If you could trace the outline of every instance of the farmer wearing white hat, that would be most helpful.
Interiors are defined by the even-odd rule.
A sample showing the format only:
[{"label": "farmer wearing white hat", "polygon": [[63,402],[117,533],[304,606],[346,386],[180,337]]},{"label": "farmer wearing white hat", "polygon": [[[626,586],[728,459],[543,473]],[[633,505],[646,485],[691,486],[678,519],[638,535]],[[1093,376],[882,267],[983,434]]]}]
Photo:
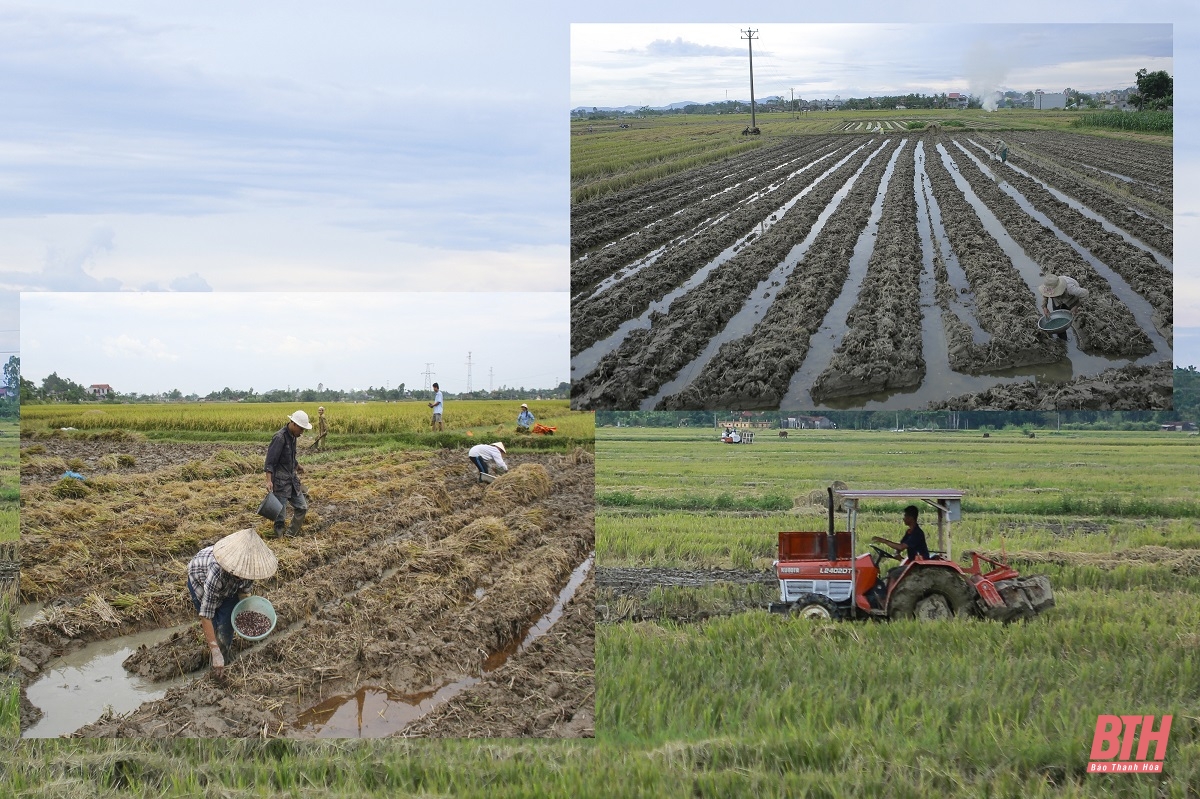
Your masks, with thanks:
[{"label": "farmer wearing white hat", "polygon": [[[1050,275],[1045,276],[1040,289],[1042,295],[1041,308],[1042,315],[1048,318],[1052,310],[1069,309],[1074,317],[1083,300],[1087,298],[1089,292],[1074,279],[1065,275]],[[1066,338],[1065,330],[1056,334],[1061,338]]]},{"label": "farmer wearing white hat", "polygon": [[481,444],[473,446],[469,451],[468,455],[471,461],[475,464],[479,471],[481,482],[484,476],[489,473],[488,468],[489,463],[495,466],[498,470],[506,472],[509,468],[503,458],[506,452],[503,442],[495,442],[491,444]]},{"label": "farmer wearing white hat", "polygon": [[252,592],[254,581],[271,577],[277,569],[277,558],[253,528],[247,528],[226,536],[211,546],[203,548],[189,563],[187,571],[187,588],[200,619],[203,632],[210,651],[212,668],[216,676],[221,676],[226,662],[230,659],[233,633],[231,615],[237,602]]},{"label": "farmer wearing white hat", "polygon": [[280,502],[281,508],[274,524],[274,535],[279,536],[285,534],[285,523],[286,507],[290,503],[294,510],[291,526],[286,531],[286,535],[297,535],[308,508],[298,474],[304,470],[297,463],[297,441],[304,431],[313,428],[304,410],[297,410],[288,419],[288,423],[273,436],[267,451],[264,467],[268,492],[273,493]]},{"label": "farmer wearing white hat", "polygon": [[522,403],[520,407],[522,409],[517,419],[517,432],[528,432],[533,425],[535,420],[534,416],[530,411],[527,404]]}]

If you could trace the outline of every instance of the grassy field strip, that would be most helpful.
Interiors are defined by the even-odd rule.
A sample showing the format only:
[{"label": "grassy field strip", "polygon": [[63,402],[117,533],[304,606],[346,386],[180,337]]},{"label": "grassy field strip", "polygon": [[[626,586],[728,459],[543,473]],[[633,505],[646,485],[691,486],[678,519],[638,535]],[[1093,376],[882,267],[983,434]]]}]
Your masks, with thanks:
[{"label": "grassy field strip", "polygon": [[[741,750],[741,757],[770,771],[792,769],[848,775],[865,769],[875,774],[889,762],[914,764],[914,771],[884,769],[883,780],[901,795],[920,786],[935,793],[959,792],[998,779],[1036,795],[1068,779],[1083,779],[1096,715],[1111,712],[1115,702],[1127,712],[1163,713],[1165,708],[1193,708],[1200,679],[1200,637],[1180,632],[1200,627],[1200,607],[1186,595],[1137,590],[1105,593],[1062,591],[1054,614],[1024,626],[960,623],[922,626],[918,623],[814,625],[760,613],[747,613],[689,628],[652,624],[599,626],[596,657],[603,666],[597,704],[600,727],[650,750],[702,746],[715,738]],[[1177,788],[1200,780],[1200,719],[1177,715],[1170,742],[1170,783]],[[1105,790],[1104,780],[1088,781],[1098,795]]]}]

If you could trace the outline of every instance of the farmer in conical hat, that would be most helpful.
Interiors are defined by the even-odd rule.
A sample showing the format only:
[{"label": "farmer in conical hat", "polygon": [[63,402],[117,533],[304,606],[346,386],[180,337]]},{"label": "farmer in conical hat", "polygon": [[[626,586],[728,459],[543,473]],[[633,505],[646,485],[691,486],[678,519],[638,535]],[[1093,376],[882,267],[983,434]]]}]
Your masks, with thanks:
[{"label": "farmer in conical hat", "polygon": [[282,505],[274,525],[274,535],[277,537],[285,533],[285,518],[287,505],[291,504],[294,510],[291,526],[286,531],[289,536],[298,534],[308,507],[298,475],[303,471],[296,459],[298,438],[312,426],[305,411],[298,410],[288,417],[288,423],[274,434],[267,451],[265,461],[266,482],[269,493],[273,493]]},{"label": "farmer in conical hat", "polygon": [[253,528],[247,528],[222,538],[213,545],[201,549],[189,562],[187,573],[187,587],[196,610],[199,615],[203,632],[211,653],[211,663],[215,676],[221,676],[226,662],[232,658],[232,611],[237,602],[252,592],[254,581],[271,577],[277,570],[277,558]]},{"label": "farmer in conical hat", "polygon": [[[1066,275],[1055,275],[1051,274],[1045,276],[1039,291],[1042,295],[1041,308],[1042,315],[1048,318],[1052,310],[1068,309],[1074,318],[1082,303],[1088,296],[1089,292],[1074,279]],[[1066,338],[1066,331],[1064,330],[1056,334],[1061,338]]]},{"label": "farmer in conical hat", "polygon": [[478,467],[481,482],[484,475],[488,474],[488,465],[493,464],[498,469],[506,472],[509,468],[502,457],[506,454],[505,445],[501,442],[495,442],[491,444],[479,444],[472,447],[468,453],[469,459]]}]

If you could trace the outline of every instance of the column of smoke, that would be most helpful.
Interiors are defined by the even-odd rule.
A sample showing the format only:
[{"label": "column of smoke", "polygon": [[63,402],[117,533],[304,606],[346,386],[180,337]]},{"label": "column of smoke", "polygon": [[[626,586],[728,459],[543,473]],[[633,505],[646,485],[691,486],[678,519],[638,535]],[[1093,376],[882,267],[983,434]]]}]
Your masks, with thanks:
[{"label": "column of smoke", "polygon": [[1009,70],[1002,53],[997,52],[986,42],[979,41],[972,45],[965,58],[965,68],[969,84],[969,93],[973,96],[980,98],[983,109],[990,112],[996,110],[1001,96],[1000,87]]}]

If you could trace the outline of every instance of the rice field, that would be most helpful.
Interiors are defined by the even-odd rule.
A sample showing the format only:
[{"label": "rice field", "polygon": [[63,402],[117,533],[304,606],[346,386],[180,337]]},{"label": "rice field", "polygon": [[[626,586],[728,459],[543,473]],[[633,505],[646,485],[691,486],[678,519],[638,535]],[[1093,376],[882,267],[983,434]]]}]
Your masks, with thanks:
[{"label": "rice field", "polygon": [[[298,409],[305,410],[315,425],[318,403],[167,403],[154,405],[33,405],[23,409],[22,431],[46,432],[67,427],[87,431],[121,430],[160,434],[199,432],[209,436],[222,433],[270,433],[282,427],[290,413]],[[424,402],[394,403],[324,403],[330,436],[423,434],[430,431],[430,411]],[[514,401],[485,400],[456,402],[446,401],[443,422],[447,432],[479,434],[513,432],[520,402]],[[572,439],[590,439],[593,422],[589,414],[570,411],[566,400],[527,401],[538,422],[558,428],[557,436]]]},{"label": "rice field", "polygon": [[[597,626],[598,728],[633,751],[672,754],[699,772],[721,762],[762,794],[840,796],[1194,796],[1200,772],[1200,535],[1195,520],[1199,448],[1194,439],[1155,433],[1009,432],[915,433],[791,430],[788,440],[762,436],[752,446],[723,446],[709,430],[602,428],[597,431],[598,618],[611,620]],[[809,493],[838,479],[854,488],[963,487],[963,519],[952,526],[955,554],[971,549],[1006,555],[1023,574],[1045,574],[1054,586],[1058,606],[1030,623],[1012,625],[966,620],[944,623],[809,623],[768,614],[762,606],[776,591],[770,569],[778,530],[825,529],[825,510],[809,505]],[[1108,713],[1175,715],[1164,772],[1150,779],[1088,775],[1086,769],[1096,717]],[[664,584],[639,597],[606,588],[606,570],[689,578],[700,587]],[[900,505],[867,505],[859,520],[859,536],[900,536]],[[789,509],[752,509],[773,496],[793,498]]]}]

